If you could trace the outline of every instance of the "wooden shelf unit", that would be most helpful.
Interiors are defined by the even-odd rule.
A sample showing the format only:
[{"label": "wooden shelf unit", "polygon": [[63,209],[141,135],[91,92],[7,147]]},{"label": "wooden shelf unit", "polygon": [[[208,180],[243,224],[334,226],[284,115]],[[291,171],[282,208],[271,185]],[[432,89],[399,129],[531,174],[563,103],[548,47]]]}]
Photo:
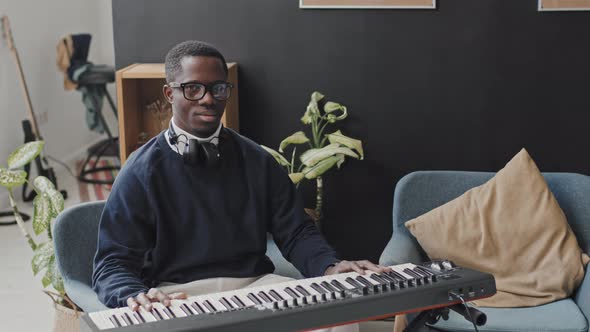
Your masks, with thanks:
[{"label": "wooden shelf unit", "polygon": [[[155,114],[150,114],[146,109],[147,105],[159,99],[165,101],[162,90],[165,80],[165,68],[163,63],[137,63],[121,69],[116,72],[117,99],[118,107],[120,156],[122,165],[131,153],[138,147],[139,136],[141,132],[147,133],[147,139],[154,137],[162,130],[168,127],[170,115],[165,119],[164,128]],[[239,131],[238,84],[237,63],[228,63],[228,81],[234,85],[231,96],[227,103],[222,122],[227,127]]]}]

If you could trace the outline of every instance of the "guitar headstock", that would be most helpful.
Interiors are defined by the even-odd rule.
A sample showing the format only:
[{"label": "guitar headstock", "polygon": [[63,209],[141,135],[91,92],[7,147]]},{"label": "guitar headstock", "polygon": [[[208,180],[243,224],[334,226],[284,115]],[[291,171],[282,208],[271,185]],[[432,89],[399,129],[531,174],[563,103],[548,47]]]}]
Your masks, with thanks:
[{"label": "guitar headstock", "polygon": [[8,17],[6,16],[2,16],[1,18],[2,34],[3,38],[7,43],[9,49],[14,49],[14,42],[11,31]]}]

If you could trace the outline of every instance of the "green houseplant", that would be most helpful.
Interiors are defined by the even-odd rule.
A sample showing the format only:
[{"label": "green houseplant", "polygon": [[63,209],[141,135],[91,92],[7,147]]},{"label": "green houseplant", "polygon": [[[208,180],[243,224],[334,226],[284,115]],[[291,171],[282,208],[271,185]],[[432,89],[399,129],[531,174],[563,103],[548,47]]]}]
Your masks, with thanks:
[{"label": "green houseplant", "polygon": [[[43,271],[45,271],[41,281],[44,288],[44,292],[51,297],[54,303],[72,309],[77,309],[65,292],[62,278],[56,265],[52,235],[52,221],[64,208],[64,198],[51,181],[45,177],[41,176],[36,177],[30,185],[35,190],[36,195],[33,201],[34,210],[33,215],[33,227],[34,237],[27,229],[21,216],[13,194],[13,189],[22,185],[27,181],[27,173],[20,169],[33,160],[42,152],[44,141],[34,141],[22,145],[9,155],[7,162],[7,167],[0,166],[0,185],[8,189],[10,204],[19,227],[28,244],[34,253],[31,263],[34,276]],[[48,290],[50,286],[56,291]]]},{"label": "green houseplant", "polygon": [[[330,101],[324,102],[324,95],[316,91],[311,94],[310,101],[301,120],[303,124],[310,127],[311,139],[303,131],[299,131],[289,136],[281,141],[278,151],[262,145],[264,149],[271,153],[278,163],[286,168],[293,183],[298,185],[304,180],[315,180],[316,188],[316,205],[314,209],[306,209],[307,212],[317,224],[323,219],[323,205],[324,187],[322,175],[335,166],[339,169],[347,156],[362,160],[364,156],[362,145],[362,141],[343,135],[340,130],[329,133],[325,132],[328,126],[338,121],[344,120],[348,115],[346,106]],[[288,146],[293,146],[288,160],[284,155]]]}]

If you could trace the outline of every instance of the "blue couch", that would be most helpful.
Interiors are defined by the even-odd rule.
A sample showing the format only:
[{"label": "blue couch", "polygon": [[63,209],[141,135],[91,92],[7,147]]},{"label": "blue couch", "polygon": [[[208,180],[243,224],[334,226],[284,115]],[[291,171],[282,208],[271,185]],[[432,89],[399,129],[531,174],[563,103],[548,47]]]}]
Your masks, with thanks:
[{"label": "blue couch", "polygon": [[[57,217],[54,228],[54,242],[57,265],[63,277],[65,289],[69,297],[81,308],[86,312],[99,311],[109,309],[100,302],[91,287],[92,279],[92,266],[97,244],[98,225],[105,201],[84,203],[68,208]],[[301,278],[301,274],[287,261],[283,257],[270,236],[267,241],[267,254],[276,266],[275,274],[296,278]]]},{"label": "blue couch", "polygon": [[[493,177],[496,173],[451,171],[421,171],[406,175],[396,185],[393,203],[393,235],[383,252],[379,262],[383,265],[392,265],[396,263],[407,262],[419,263],[429,259],[410,232],[405,228],[404,223],[454,199],[473,187],[483,184]],[[572,297],[536,307],[522,308],[478,308],[487,314],[487,324],[479,329],[481,331],[496,332],[519,331],[567,331],[584,332],[588,331],[588,320],[590,316],[590,273],[586,273],[583,282]],[[565,173],[543,173],[548,185],[564,212],[581,248],[586,253],[590,253],[590,177],[581,174]],[[434,327],[446,331],[473,331],[473,326],[462,317],[452,312],[448,321],[439,321]]]}]

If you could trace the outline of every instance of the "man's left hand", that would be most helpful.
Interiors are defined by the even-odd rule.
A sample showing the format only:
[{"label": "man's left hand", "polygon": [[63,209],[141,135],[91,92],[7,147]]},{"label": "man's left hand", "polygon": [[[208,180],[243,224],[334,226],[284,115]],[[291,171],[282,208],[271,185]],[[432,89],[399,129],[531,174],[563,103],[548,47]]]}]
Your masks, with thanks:
[{"label": "man's left hand", "polygon": [[375,264],[367,260],[355,261],[349,261],[343,260],[336,264],[327,268],[324,274],[327,275],[336,274],[355,271],[360,274],[364,274],[365,270],[369,270],[378,273],[388,272],[392,269],[379,265]]}]

